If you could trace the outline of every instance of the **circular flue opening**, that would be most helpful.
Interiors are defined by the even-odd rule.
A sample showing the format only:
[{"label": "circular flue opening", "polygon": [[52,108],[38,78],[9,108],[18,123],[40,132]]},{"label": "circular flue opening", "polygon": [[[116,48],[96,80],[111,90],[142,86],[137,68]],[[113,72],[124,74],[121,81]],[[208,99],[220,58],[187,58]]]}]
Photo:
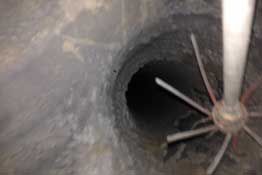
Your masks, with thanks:
[{"label": "circular flue opening", "polygon": [[[133,118],[138,126],[144,131],[148,133],[154,134],[156,136],[164,136],[168,134],[173,132],[177,129],[186,129],[190,126],[191,122],[187,122],[183,124],[176,125],[177,121],[182,118],[186,118],[194,113],[194,110],[182,101],[173,95],[157,85],[155,82],[155,78],[158,77],[164,80],[178,89],[182,92],[189,95],[195,92],[195,87],[198,82],[199,78],[196,73],[197,69],[181,63],[174,61],[161,60],[163,61],[152,61],[146,64],[137,71],[132,77],[128,84],[128,88],[125,94],[126,98],[126,102],[130,113]],[[194,79],[191,77],[194,76]]]}]

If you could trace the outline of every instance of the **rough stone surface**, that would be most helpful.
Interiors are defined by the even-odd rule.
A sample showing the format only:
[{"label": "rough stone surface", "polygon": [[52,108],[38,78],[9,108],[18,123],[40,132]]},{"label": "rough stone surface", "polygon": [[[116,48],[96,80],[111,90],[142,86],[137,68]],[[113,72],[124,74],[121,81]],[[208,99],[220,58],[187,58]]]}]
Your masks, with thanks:
[{"label": "rough stone surface", "polygon": [[[114,112],[111,97],[112,87],[118,73],[125,60],[123,56],[138,43],[146,43],[166,28],[173,29],[181,27],[176,24],[176,15],[180,19],[198,15],[209,18],[218,18],[220,13],[218,1],[198,0],[179,0],[175,1],[165,0],[60,0],[47,1],[41,0],[6,0],[0,2],[0,101],[0,173],[8,174],[79,175],[113,175],[164,174],[158,161],[146,153],[140,155],[130,152],[129,143],[123,138],[116,127],[117,117]],[[255,35],[261,39],[261,25],[257,22],[255,26]],[[262,55],[261,49],[253,51],[256,58]],[[211,50],[206,50],[204,55],[213,56]],[[256,68],[250,75],[255,74],[259,65],[249,65]],[[141,162],[143,156],[148,157],[149,162]],[[261,41],[255,41],[258,48]],[[133,122],[126,121],[130,127]],[[144,146],[136,145],[138,150]],[[197,20],[191,22],[197,25]],[[260,11],[257,16],[261,16]],[[215,65],[216,60],[212,60]]]}]

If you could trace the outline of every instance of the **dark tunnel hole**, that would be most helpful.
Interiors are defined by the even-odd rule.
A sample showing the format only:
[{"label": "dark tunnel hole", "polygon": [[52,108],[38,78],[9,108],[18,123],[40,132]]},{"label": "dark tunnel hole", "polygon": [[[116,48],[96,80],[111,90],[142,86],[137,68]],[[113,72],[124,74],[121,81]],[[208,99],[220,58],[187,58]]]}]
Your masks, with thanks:
[{"label": "dark tunnel hole", "polygon": [[[194,123],[203,118],[206,117],[193,109],[171,93],[160,87],[155,82],[155,78],[158,77],[164,80],[185,94],[196,100],[199,100],[199,103],[211,104],[204,87],[199,73],[197,67],[194,69],[195,65],[188,65],[174,61],[161,60],[163,61],[153,61],[146,64],[137,71],[132,77],[128,85],[128,89],[125,94],[128,108],[130,113],[138,127],[152,138],[155,139],[161,138],[164,143],[167,135],[182,131],[190,130]],[[207,141],[204,136],[198,139],[194,138],[185,140],[188,150],[195,152],[201,152],[205,154],[209,144],[218,144],[221,140],[221,135],[214,136],[212,140]],[[179,147],[183,141],[168,145],[168,151],[164,158],[166,160],[170,159],[178,151]],[[201,126],[211,124],[208,123]]]},{"label": "dark tunnel hole", "polygon": [[[126,99],[129,110],[138,126],[147,132],[152,133],[158,136],[164,136],[177,130],[187,130],[197,117],[201,119],[202,115],[196,112],[182,101],[156,84],[154,79],[158,77],[164,80],[182,92],[189,95],[197,91],[196,83],[199,81],[199,76],[194,72],[198,69],[194,69],[190,66],[173,61],[169,61],[153,61],[148,63],[138,70],[132,77],[128,85],[128,89],[126,92]],[[183,120],[182,117],[190,119],[183,122],[178,122],[178,120]],[[193,120],[191,120],[189,115],[198,115]],[[199,93],[201,93],[203,89],[199,89]]]}]

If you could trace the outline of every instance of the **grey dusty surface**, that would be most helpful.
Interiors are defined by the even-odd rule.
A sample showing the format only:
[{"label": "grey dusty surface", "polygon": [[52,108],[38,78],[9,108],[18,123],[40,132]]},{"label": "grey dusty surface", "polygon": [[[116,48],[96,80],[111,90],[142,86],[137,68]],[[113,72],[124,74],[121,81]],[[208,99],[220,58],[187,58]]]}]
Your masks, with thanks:
[{"label": "grey dusty surface", "polygon": [[[180,80],[184,76],[188,77],[190,86],[195,88],[194,93],[180,81],[180,85],[175,87],[183,89],[196,99],[203,98],[199,102],[207,106],[210,105],[203,95],[203,85],[194,59],[189,34],[193,30],[199,42],[201,52],[211,83],[219,96],[221,89],[221,41],[220,2],[207,0],[54,0],[50,1],[40,0],[0,0],[0,174],[45,175],[137,175],[149,174],[154,175],[170,174],[184,175],[201,173],[209,161],[210,155],[214,155],[222,143],[221,137],[217,136],[214,140],[208,139],[206,143],[194,140],[186,145],[185,151],[179,161],[172,159],[173,155],[164,162],[162,156],[163,152],[160,148],[163,141],[158,134],[148,135],[148,130],[134,121],[125,104],[125,93],[129,81],[134,73],[144,64],[152,60],[174,59],[177,66],[174,70]],[[261,172],[262,149],[241,134],[239,141],[239,149],[243,151],[245,156],[237,157],[229,150],[216,175],[236,175],[237,169],[241,175],[249,171]],[[262,7],[259,1],[251,47],[250,60],[248,64],[246,79],[246,85],[256,80],[261,73],[262,17]],[[177,118],[164,132],[169,132],[183,129],[174,127],[176,122],[185,120]],[[261,103],[261,91],[251,100],[258,108]],[[262,136],[261,128],[258,122],[253,122],[252,127]],[[184,105],[180,111],[181,116],[189,111]],[[126,67],[125,72],[120,67]],[[190,74],[183,70],[189,70]],[[188,123],[184,122],[187,128]]]}]

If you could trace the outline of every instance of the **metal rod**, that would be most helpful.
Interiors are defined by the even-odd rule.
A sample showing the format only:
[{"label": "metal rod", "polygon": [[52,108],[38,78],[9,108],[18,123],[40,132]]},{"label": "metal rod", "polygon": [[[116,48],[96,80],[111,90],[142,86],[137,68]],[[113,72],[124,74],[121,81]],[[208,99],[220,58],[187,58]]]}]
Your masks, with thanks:
[{"label": "metal rod", "polygon": [[210,113],[212,112],[210,112],[206,109],[188,97],[170,85],[161,79],[160,78],[156,78],[155,80],[158,85],[170,92],[184,101],[188,104],[190,105],[199,111],[209,116],[213,115]]},{"label": "metal rod", "polygon": [[211,126],[202,128],[194,130],[187,131],[174,134],[170,135],[167,136],[167,142],[170,143],[186,139],[197,136],[203,134],[204,134],[208,132],[213,131],[219,129],[214,125]]},{"label": "metal rod", "polygon": [[255,82],[248,87],[245,91],[241,97],[241,103],[246,105],[248,102],[248,101],[250,98],[259,87],[262,83],[262,77],[260,77],[260,79]]},{"label": "metal rod", "polygon": [[201,119],[195,122],[191,128],[192,129],[194,129],[198,127],[199,125],[207,123],[213,120],[210,118],[204,118],[202,119]]},{"label": "metal rod", "polygon": [[207,175],[212,175],[216,169],[220,162],[223,156],[224,155],[227,148],[229,144],[232,137],[232,135],[231,134],[227,134],[225,139],[224,140],[224,141],[219,151],[211,164],[208,168],[207,171]]},{"label": "metal rod", "polygon": [[198,45],[195,37],[193,33],[192,33],[190,37],[191,37],[191,39],[194,50],[197,61],[200,71],[203,80],[206,88],[208,92],[210,98],[214,105],[215,105],[217,101],[210,84],[208,80],[207,75],[205,70],[201,59]]},{"label": "metal rod", "polygon": [[248,135],[252,138],[261,146],[262,146],[262,138],[254,132],[247,126],[244,126],[244,129]]},{"label": "metal rod", "polygon": [[248,116],[251,117],[258,118],[262,118],[262,112],[249,112]]},{"label": "metal rod", "polygon": [[248,50],[253,18],[255,4],[255,0],[222,0],[223,22],[223,55],[224,61],[223,60],[224,87],[224,99],[225,103],[228,108],[234,108],[238,104],[241,88]]}]

